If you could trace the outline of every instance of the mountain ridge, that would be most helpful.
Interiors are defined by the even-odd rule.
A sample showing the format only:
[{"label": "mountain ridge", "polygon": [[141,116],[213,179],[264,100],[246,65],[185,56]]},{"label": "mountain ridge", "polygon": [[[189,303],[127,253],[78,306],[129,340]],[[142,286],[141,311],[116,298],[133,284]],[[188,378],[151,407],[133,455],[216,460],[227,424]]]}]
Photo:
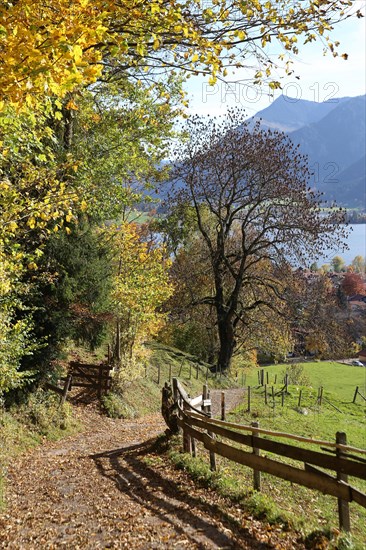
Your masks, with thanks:
[{"label": "mountain ridge", "polygon": [[260,111],[249,119],[249,124],[260,121],[261,126],[265,129],[284,131],[296,145],[299,144],[301,152],[308,156],[312,177],[310,183],[312,187],[324,193],[324,198],[328,201],[335,201],[344,206],[365,208],[365,193],[366,181],[364,156],[366,147],[366,95],[361,96],[336,98],[320,103],[308,100],[298,99],[281,96],[274,101],[272,105]]}]

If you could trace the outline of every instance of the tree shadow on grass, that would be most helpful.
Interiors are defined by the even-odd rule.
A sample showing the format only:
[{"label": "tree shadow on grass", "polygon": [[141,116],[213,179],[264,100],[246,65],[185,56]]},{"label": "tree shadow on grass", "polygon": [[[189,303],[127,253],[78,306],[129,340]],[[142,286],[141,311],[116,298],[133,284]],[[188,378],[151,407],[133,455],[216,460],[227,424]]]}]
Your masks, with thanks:
[{"label": "tree shadow on grass", "polygon": [[[189,493],[189,488],[164,477],[161,471],[151,468],[143,459],[150,453],[154,452],[155,439],[142,443],[91,455],[101,475],[113,481],[119,490],[148,510],[160,521],[170,524],[178,535],[184,535],[193,543],[204,550],[209,540],[217,547],[221,549],[273,549],[274,545],[260,542],[253,537],[247,529],[240,527],[233,522],[218,505],[202,501],[200,498]],[[212,523],[202,516],[203,514],[213,519]],[[227,533],[227,528],[233,533],[234,537]]]}]

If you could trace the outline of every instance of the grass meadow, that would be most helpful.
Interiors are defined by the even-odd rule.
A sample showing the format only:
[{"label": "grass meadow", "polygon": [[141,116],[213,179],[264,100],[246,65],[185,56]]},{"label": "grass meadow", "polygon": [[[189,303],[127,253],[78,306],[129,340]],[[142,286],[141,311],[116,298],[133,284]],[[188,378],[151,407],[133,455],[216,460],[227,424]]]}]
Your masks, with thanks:
[{"label": "grass meadow", "polygon": [[[300,435],[310,438],[334,442],[337,430],[347,433],[347,444],[359,448],[366,449],[366,402],[358,395],[355,403],[352,403],[356,386],[362,394],[366,397],[366,368],[344,365],[334,362],[319,362],[268,366],[264,368],[264,379],[267,383],[267,405],[265,401],[265,388],[258,385],[258,368],[247,371],[245,377],[239,376],[240,381],[245,380],[245,386],[251,385],[250,412],[248,408],[247,392],[241,405],[227,415],[228,421],[247,425],[256,420],[262,428]],[[305,538],[327,535],[327,539],[339,540],[337,499],[263,473],[260,493],[253,491],[253,473],[250,469],[217,456],[219,470],[211,479],[218,490],[235,498],[256,516],[264,517],[275,523],[289,524],[302,532]],[[352,538],[344,536],[341,543],[336,542],[323,548],[354,548],[360,550],[366,549],[366,510],[357,504],[350,503]],[[287,372],[289,381],[288,392],[282,404],[281,395],[276,395],[284,385],[283,380]],[[366,493],[366,481],[349,477],[350,483]],[[320,448],[309,444],[280,439],[281,441],[315,450]],[[206,468],[200,459],[200,466],[189,459],[187,469]],[[278,460],[299,467],[304,467],[299,462],[283,457]],[[208,452],[201,448],[200,457],[208,465]],[[321,405],[317,398],[320,385],[323,387],[323,397]],[[271,452],[263,454],[271,458]],[[299,407],[300,391],[301,403]]]}]

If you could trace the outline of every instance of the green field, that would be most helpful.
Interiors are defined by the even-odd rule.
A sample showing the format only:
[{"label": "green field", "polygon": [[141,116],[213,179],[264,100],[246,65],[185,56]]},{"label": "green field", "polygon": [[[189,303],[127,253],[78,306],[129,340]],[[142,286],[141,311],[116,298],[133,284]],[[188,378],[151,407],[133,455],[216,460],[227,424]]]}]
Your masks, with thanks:
[{"label": "green field", "polygon": [[[317,388],[322,385],[326,391],[336,394],[341,399],[348,401],[352,400],[356,385],[359,386],[361,392],[366,395],[366,368],[352,366],[330,361],[319,361],[317,362],[307,362],[301,363],[304,372],[313,388]],[[277,379],[283,378],[286,368],[290,364],[279,364],[270,366],[264,368],[265,373],[268,372],[270,385],[277,373]],[[248,373],[246,379],[246,385],[256,385],[258,380],[257,373],[258,369],[251,369]]]},{"label": "green field", "polygon": [[[246,384],[252,386],[251,411],[248,411],[248,403],[246,398],[240,407],[228,415],[228,420],[247,425],[256,419],[263,428],[334,442],[337,430],[346,432],[348,444],[358,448],[366,449],[366,403],[358,394],[356,403],[352,403],[356,385],[366,397],[366,368],[325,362],[303,363],[297,368],[298,384],[290,384],[282,407],[281,395],[272,397],[272,385],[277,374],[277,383],[274,387],[274,394],[283,387],[283,380],[286,369],[291,378],[291,366],[287,365],[268,366],[264,369],[266,383],[268,371],[267,404],[265,404],[265,392],[263,387],[258,387],[258,373],[256,368],[247,373]],[[262,473],[263,485],[262,492],[270,509],[293,518],[294,523],[307,533],[318,529],[330,532],[338,527],[337,499],[287,482]],[[366,510],[358,505],[350,503],[352,530],[356,548],[366,548]],[[252,472],[246,468],[223,461],[222,465],[229,477],[235,477],[250,494],[252,485]],[[349,482],[366,493],[366,482],[354,478]],[[323,399],[320,406],[317,400],[319,386],[323,386]],[[281,458],[285,462],[299,466],[296,462]],[[301,406],[298,407],[300,391],[302,392]],[[262,507],[263,503],[259,497],[259,502]]]},{"label": "green field", "polygon": [[[360,396],[352,403],[356,385],[366,397],[366,369],[332,362],[302,363],[297,369],[298,383],[290,384],[283,405],[280,395],[272,397],[272,385],[275,395],[283,386],[283,380],[286,369],[291,377],[291,368],[288,364],[265,367],[265,382],[268,371],[267,400],[266,405],[264,387],[258,386],[258,369],[252,369],[246,373],[245,379],[239,375],[239,381],[251,386],[251,410],[248,411],[247,392],[241,405],[226,416],[228,421],[247,425],[256,420],[262,428],[300,435],[310,438],[334,442],[337,430],[346,432],[348,444],[358,448],[366,449],[366,403]],[[207,452],[202,447],[199,452],[202,462],[187,458],[184,467],[192,471],[193,475],[209,480],[208,484],[239,501],[241,506],[257,517],[264,517],[275,523],[290,524],[303,533],[304,537],[312,536],[319,531],[320,540],[324,533],[335,542],[311,547],[326,548],[355,548],[362,550],[366,547],[366,510],[357,504],[350,503],[352,544],[345,535],[342,545],[338,543],[338,524],[337,499],[263,473],[261,494],[253,491],[253,473],[251,469],[218,457],[219,472],[209,479],[210,473],[201,471],[209,468]],[[350,483],[366,493],[366,481],[349,477]],[[290,459],[276,457],[270,453],[263,454],[301,468],[302,464]],[[315,445],[286,441],[291,444],[319,450]],[[321,405],[317,401],[319,386],[323,386],[323,399]],[[298,406],[300,390],[302,394],[301,407]],[[179,455],[174,455],[179,464]],[[277,385],[273,384],[277,374]]]}]

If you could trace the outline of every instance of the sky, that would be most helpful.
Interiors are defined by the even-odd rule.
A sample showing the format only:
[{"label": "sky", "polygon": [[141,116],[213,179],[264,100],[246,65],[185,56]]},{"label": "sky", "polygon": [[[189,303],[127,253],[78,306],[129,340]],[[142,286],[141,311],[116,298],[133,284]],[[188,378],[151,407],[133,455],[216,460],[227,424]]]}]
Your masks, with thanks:
[{"label": "sky", "polygon": [[[257,112],[267,107],[282,93],[295,99],[305,99],[320,102],[341,97],[362,95],[366,94],[366,61],[365,57],[366,47],[365,18],[361,19],[352,18],[337,25],[331,36],[334,40],[340,41],[339,54],[348,53],[347,61],[340,57],[335,58],[330,54],[323,56],[322,45],[318,43],[299,46],[300,53],[296,58],[294,65],[295,74],[301,77],[299,81],[294,75],[283,78],[282,90],[275,91],[273,97],[270,96],[268,85],[254,87],[239,83],[240,78],[244,78],[248,75],[237,70],[235,75],[228,75],[227,79],[233,81],[229,83],[218,82],[215,86],[208,85],[208,77],[192,77],[185,85],[190,105],[188,110],[189,114],[212,115],[222,116],[228,108],[236,106],[244,108],[248,116],[252,116]],[[355,4],[359,4],[364,13],[365,2],[361,0],[356,0]]]}]

